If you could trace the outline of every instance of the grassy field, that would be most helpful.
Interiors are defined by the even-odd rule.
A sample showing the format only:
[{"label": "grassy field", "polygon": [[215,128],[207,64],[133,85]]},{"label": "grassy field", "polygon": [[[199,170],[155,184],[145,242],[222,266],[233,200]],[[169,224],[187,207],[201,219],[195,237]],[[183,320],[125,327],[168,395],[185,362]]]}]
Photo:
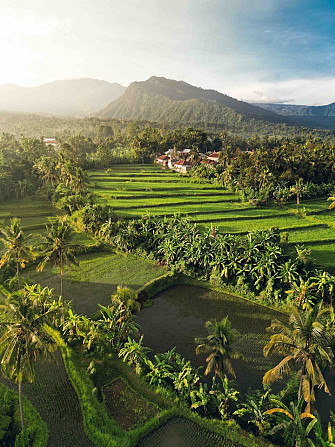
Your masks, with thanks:
[{"label": "grassy field", "polygon": [[238,196],[224,189],[207,182],[199,182],[187,176],[180,175],[153,165],[119,165],[113,167],[108,173],[100,171],[93,171],[89,173],[91,189],[97,196],[99,202],[109,204],[114,208],[116,215],[126,218],[137,218],[146,213],[155,216],[169,216],[176,213],[186,216],[203,227],[215,225],[219,231],[239,234],[251,231],[261,230],[276,226],[281,230],[289,232],[289,242],[293,244],[304,244],[312,249],[312,256],[318,264],[327,267],[335,267],[335,256],[333,260],[331,253],[335,243],[335,211],[328,211],[329,202],[325,199],[303,200],[301,204],[301,214],[296,213],[296,206],[293,202],[284,207],[269,206],[265,207],[256,207],[240,203]]},{"label": "grassy field", "polygon": [[181,418],[173,418],[147,436],[139,442],[137,447],[215,447],[219,446],[226,447],[235,447],[233,443],[219,435],[210,431],[200,427],[195,423],[187,419]]},{"label": "grassy field", "polygon": [[[165,272],[165,268],[158,266],[153,262],[145,259],[141,259],[131,254],[115,254],[102,252],[83,255],[78,257],[79,263],[79,267],[66,268],[64,279],[64,293],[65,299],[72,301],[72,306],[76,312],[89,315],[98,310],[98,304],[106,305],[110,303],[110,297],[116,290],[117,285],[122,285],[127,286],[135,290],[139,288],[149,281],[161,275]],[[50,269],[46,267],[43,272],[38,272],[33,268],[27,269],[23,275],[33,283],[39,283],[54,289],[55,293],[59,293],[60,286],[59,271],[57,268]]]}]

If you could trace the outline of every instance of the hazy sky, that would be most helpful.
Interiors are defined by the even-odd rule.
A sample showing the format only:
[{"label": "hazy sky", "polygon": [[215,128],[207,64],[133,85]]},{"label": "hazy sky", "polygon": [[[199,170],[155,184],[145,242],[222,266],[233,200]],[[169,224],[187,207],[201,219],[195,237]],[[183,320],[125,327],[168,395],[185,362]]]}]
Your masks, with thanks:
[{"label": "hazy sky", "polygon": [[241,99],[270,102],[286,102],[317,105],[335,102],[335,0],[99,0],[0,0],[0,52],[1,58],[0,83],[14,83],[27,86],[37,85],[57,79],[89,77],[120,83],[126,85],[135,80],[144,80],[154,75],[185,81],[204,88],[212,88]]}]

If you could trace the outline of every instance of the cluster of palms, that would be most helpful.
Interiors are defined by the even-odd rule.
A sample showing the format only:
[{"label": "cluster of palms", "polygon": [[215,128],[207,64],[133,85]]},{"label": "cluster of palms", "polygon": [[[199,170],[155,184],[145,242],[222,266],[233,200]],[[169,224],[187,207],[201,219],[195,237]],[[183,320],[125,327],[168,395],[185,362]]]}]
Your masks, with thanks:
[{"label": "cluster of palms", "polygon": [[30,238],[25,236],[20,227],[19,219],[12,219],[10,225],[2,230],[2,239],[7,249],[1,259],[1,267],[11,262],[16,266],[17,290],[10,294],[5,287],[1,289],[3,295],[0,305],[1,314],[0,323],[0,345],[1,367],[3,374],[18,383],[20,411],[22,430],[25,426],[22,398],[22,385],[24,381],[33,382],[35,374],[36,361],[50,358],[49,354],[57,348],[56,344],[49,329],[53,327],[63,332],[64,337],[69,341],[80,342],[88,352],[118,352],[129,337],[138,335],[139,329],[133,318],[132,310],[136,309],[136,303],[130,290],[119,288],[113,297],[111,306],[107,307],[100,306],[101,317],[93,320],[86,317],[75,314],[68,303],[64,302],[64,289],[63,285],[64,267],[69,264],[79,265],[74,253],[75,246],[71,242],[71,228],[68,221],[65,217],[54,219],[47,227],[47,234],[42,245],[44,249],[41,254],[42,260],[37,266],[37,270],[43,270],[46,264],[58,267],[60,276],[60,296],[56,301],[48,287],[43,289],[38,285],[22,287],[21,270],[27,262],[35,258],[35,252],[27,243]]},{"label": "cluster of palms", "polygon": [[87,174],[77,164],[77,163],[63,152],[59,152],[50,157],[43,156],[35,160],[34,168],[44,182],[53,185],[62,183],[75,191],[79,191],[85,188],[87,184]]},{"label": "cluster of palms", "polygon": [[[286,445],[332,446],[335,427],[330,424],[326,437],[322,432],[320,420],[315,412],[315,388],[323,388],[324,392],[330,393],[322,371],[333,366],[335,342],[335,329],[333,308],[325,306],[321,302],[313,306],[307,305],[305,309],[292,307],[288,324],[275,320],[268,329],[273,333],[268,344],[264,348],[264,354],[267,358],[274,354],[284,356],[282,360],[265,374],[263,378],[263,383],[266,388],[265,393],[258,392],[247,395],[247,400],[232,414],[241,418],[247,416],[247,422],[255,427],[255,433],[269,436],[278,441],[278,438],[273,438],[277,432],[281,432]],[[207,337],[194,340],[198,343],[196,352],[208,354],[205,375],[214,372],[214,382],[217,375],[222,381],[228,382],[226,374],[235,375],[231,362],[232,359],[241,358],[240,354],[232,348],[232,344],[237,334],[235,330],[231,329],[229,321],[227,317],[221,321],[207,321],[206,326],[209,333]],[[298,380],[297,398],[295,403],[291,401],[287,404],[270,394],[269,384],[290,375]],[[230,400],[238,400],[234,393]]]},{"label": "cluster of palms", "polygon": [[[79,265],[78,261],[74,253],[75,245],[71,243],[72,233],[71,227],[66,216],[58,217],[46,225],[46,235],[42,244],[42,250],[40,254],[42,258],[41,262],[37,265],[37,270],[42,271],[46,264],[59,267],[60,281],[60,294],[62,299],[63,317],[64,318],[63,278],[64,274],[64,267],[70,264]],[[0,260],[0,269],[7,264],[13,263],[16,267],[16,278],[19,290],[21,287],[21,277],[20,275],[21,269],[25,268],[26,263],[36,258],[36,250],[32,246],[28,244],[31,235],[26,236],[21,227],[19,218],[12,218],[9,226],[0,229],[0,241],[5,245],[5,251]]]},{"label": "cluster of palms", "polygon": [[56,206],[67,213],[71,214],[85,206],[87,203],[92,202],[92,195],[88,192],[87,185],[87,174],[78,164],[73,158],[63,152],[59,152],[50,156],[43,156],[35,160],[33,168],[48,187],[48,195]]},{"label": "cluster of palms", "polygon": [[48,331],[49,326],[58,326],[60,322],[65,320],[65,307],[63,293],[63,284],[64,266],[69,263],[78,263],[73,253],[73,247],[70,241],[71,231],[68,221],[64,218],[58,218],[47,226],[47,234],[44,244],[45,250],[41,253],[42,259],[37,268],[42,270],[47,263],[59,267],[61,296],[57,301],[53,298],[51,291],[47,288],[42,289],[39,285],[30,286],[26,285],[22,288],[21,279],[21,269],[25,267],[26,263],[36,258],[36,250],[27,244],[31,236],[25,236],[21,228],[19,219],[13,218],[7,227],[1,229],[1,241],[5,247],[5,251],[0,260],[0,268],[11,263],[15,265],[17,285],[17,290],[11,294],[4,287],[1,289],[3,297],[0,307],[2,312],[0,322],[0,342],[1,368],[6,377],[13,379],[18,383],[20,413],[22,429],[25,429],[22,399],[22,381],[33,381],[35,374],[35,364],[37,360],[49,357],[49,353],[56,349],[56,344]]},{"label": "cluster of palms", "polygon": [[18,384],[20,416],[22,429],[25,429],[22,396],[22,381],[33,382],[35,375],[35,366],[37,360],[45,360],[51,357],[52,352],[56,350],[57,346],[48,329],[52,326],[59,317],[61,306],[60,302],[53,299],[50,290],[36,285],[30,286],[26,285],[24,288],[12,294],[7,294],[0,302],[1,317],[0,324],[0,344],[1,366],[2,373],[9,379],[14,379]]},{"label": "cluster of palms", "polygon": [[334,146],[311,138],[303,139],[288,139],[257,142],[250,141],[238,146],[227,143],[226,147],[221,153],[217,170],[218,181],[227,186],[234,189],[242,190],[246,199],[259,199],[266,200],[273,199],[281,203],[285,202],[295,195],[298,207],[301,196],[311,197],[329,195],[334,189],[334,175],[335,155]]},{"label": "cluster of palms", "polygon": [[[158,261],[165,262],[171,268],[187,274],[206,279],[217,278],[222,282],[234,284],[242,284],[255,293],[261,293],[265,299],[271,302],[275,300],[284,301],[290,296],[302,305],[309,299],[331,301],[334,293],[335,278],[326,272],[315,270],[310,265],[307,251],[297,247],[296,255],[286,253],[284,249],[280,244],[278,231],[274,229],[260,232],[250,233],[244,236],[217,233],[214,229],[201,230],[186,218],[178,217],[159,219],[144,215],[141,219],[128,221],[114,222],[110,220],[101,225],[99,234],[104,241],[124,251],[141,250],[154,256]],[[300,296],[304,287],[306,292],[303,297]]]}]

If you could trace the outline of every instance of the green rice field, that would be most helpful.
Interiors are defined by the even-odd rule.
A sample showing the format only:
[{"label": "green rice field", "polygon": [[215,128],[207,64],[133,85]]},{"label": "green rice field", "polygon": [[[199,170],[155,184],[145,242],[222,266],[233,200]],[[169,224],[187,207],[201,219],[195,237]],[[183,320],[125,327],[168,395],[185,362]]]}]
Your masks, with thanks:
[{"label": "green rice field", "polygon": [[[115,292],[118,285],[126,286],[136,290],[151,280],[165,273],[166,269],[157,265],[155,262],[145,259],[139,258],[131,254],[118,254],[102,252],[78,256],[79,263],[79,267],[66,267],[64,277],[64,293],[65,299],[70,300],[73,308],[77,313],[90,315],[99,310],[98,304],[107,306],[111,300],[111,295]],[[47,286],[54,289],[55,293],[60,293],[59,269],[46,267],[42,272],[38,272],[32,267],[24,271],[24,277],[33,283],[39,283],[43,286]]]},{"label": "green rice field", "polygon": [[215,225],[220,232],[242,234],[251,231],[257,231],[276,226],[282,231],[288,232],[288,240],[291,245],[303,244],[312,249],[312,256],[316,263],[328,268],[335,268],[335,259],[332,255],[332,251],[335,246],[335,211],[328,211],[329,203],[326,198],[309,200],[303,200],[300,207],[302,214],[297,214],[295,202],[281,207],[270,206],[258,207],[241,203],[238,196],[222,188],[205,181],[200,182],[188,176],[178,174],[154,165],[119,165],[113,167],[108,173],[103,171],[91,171],[89,174],[91,189],[96,195],[99,203],[112,205],[116,215],[125,218],[137,218],[145,214],[149,214],[153,216],[171,216],[177,213],[188,218],[203,227]]},{"label": "green rice field", "polygon": [[173,418],[147,436],[139,442],[137,447],[205,447],[203,446],[212,447],[220,446],[225,447],[234,447],[236,444],[211,431],[200,427],[194,422],[184,418]]},{"label": "green rice field", "polygon": [[[144,344],[152,349],[154,353],[167,351],[175,346],[177,351],[184,357],[191,360],[192,364],[203,369],[206,364],[206,354],[196,355],[194,338],[207,336],[205,325],[206,321],[215,319],[220,320],[228,315],[231,325],[240,333],[234,344],[235,348],[245,356],[246,361],[236,359],[232,362],[236,374],[239,391],[244,393],[250,389],[260,389],[264,373],[273,366],[273,360],[263,357],[263,348],[269,337],[266,330],[274,319],[285,321],[287,317],[282,313],[232,295],[196,286],[184,285],[177,285],[162,292],[155,297],[153,306],[142,310],[137,318],[138,323],[142,326],[144,335]],[[210,386],[211,376],[208,380]]]}]

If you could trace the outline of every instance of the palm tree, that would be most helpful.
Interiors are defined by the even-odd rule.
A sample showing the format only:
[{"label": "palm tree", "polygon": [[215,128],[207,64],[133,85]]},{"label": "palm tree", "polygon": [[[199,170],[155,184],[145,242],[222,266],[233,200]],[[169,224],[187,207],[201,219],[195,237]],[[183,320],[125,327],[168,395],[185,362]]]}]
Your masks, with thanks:
[{"label": "palm tree", "polygon": [[25,429],[22,398],[22,382],[26,380],[33,382],[35,375],[35,364],[38,359],[48,359],[57,346],[47,329],[47,325],[51,323],[54,316],[59,310],[57,303],[51,301],[51,291],[47,288],[41,289],[40,286],[35,285],[31,286],[26,286],[24,290],[11,295],[0,303],[0,309],[3,313],[2,321],[0,321],[0,327],[2,335],[0,341],[1,368],[3,373],[7,378],[14,379],[18,384],[20,416],[22,429]]},{"label": "palm tree", "polygon": [[65,319],[65,309],[63,291],[63,286],[64,266],[72,264],[78,266],[79,262],[73,252],[75,248],[75,245],[71,244],[72,230],[66,216],[62,217],[57,217],[55,221],[51,222],[50,225],[46,225],[47,235],[44,244],[46,247],[43,260],[39,264],[37,268],[38,271],[42,271],[47,263],[50,263],[51,267],[59,266],[60,280],[60,293],[62,301],[62,314],[63,322]]},{"label": "palm tree", "polygon": [[236,330],[231,328],[231,322],[229,321],[227,316],[219,322],[215,320],[206,322],[206,327],[208,331],[209,335],[203,338],[195,338],[195,343],[199,344],[196,348],[196,354],[206,353],[210,355],[206,358],[207,366],[204,374],[207,375],[214,370],[215,377],[217,375],[222,379],[226,372],[234,377],[237,377],[231,363],[231,359],[243,358],[243,356],[231,346],[238,334]]},{"label": "palm tree", "polygon": [[306,191],[306,185],[304,185],[303,180],[304,179],[300,178],[296,181],[295,185],[290,188],[291,193],[295,195],[296,195],[297,212],[298,211],[299,213],[300,199],[302,196]]},{"label": "palm tree", "polygon": [[0,241],[4,244],[7,249],[0,260],[0,268],[7,264],[12,260],[16,263],[16,271],[18,284],[18,288],[21,288],[19,272],[20,274],[20,268],[24,268],[26,263],[30,260],[35,258],[35,256],[31,246],[28,246],[27,243],[31,235],[25,236],[24,235],[20,225],[20,221],[17,217],[10,220],[10,225],[1,229],[0,230],[0,234],[2,234],[2,237],[0,237]]},{"label": "palm tree", "polygon": [[315,399],[314,389],[316,385],[329,394],[329,390],[319,365],[321,360],[323,364],[331,364],[334,356],[330,346],[334,338],[334,327],[327,328],[326,316],[331,313],[331,308],[323,306],[322,302],[313,307],[308,304],[305,311],[296,307],[292,307],[288,325],[276,320],[274,320],[268,330],[276,332],[271,337],[269,343],[264,347],[263,352],[266,358],[274,354],[280,354],[285,356],[277,365],[266,373],[263,378],[263,384],[267,385],[279,379],[297,369],[300,379],[298,398],[303,395],[306,405],[306,412],[311,412]]},{"label": "palm tree", "polygon": [[[315,446],[309,436],[313,428],[318,421],[314,415],[308,412],[302,412],[303,398],[296,404],[290,401],[290,408],[285,405],[280,401],[274,399],[271,401],[279,406],[271,409],[266,412],[269,415],[277,413],[280,418],[280,422],[269,432],[270,436],[280,430],[284,430],[284,437],[287,444],[291,446],[293,441],[296,447],[312,447]],[[303,421],[307,419],[312,419],[305,427]]]}]

